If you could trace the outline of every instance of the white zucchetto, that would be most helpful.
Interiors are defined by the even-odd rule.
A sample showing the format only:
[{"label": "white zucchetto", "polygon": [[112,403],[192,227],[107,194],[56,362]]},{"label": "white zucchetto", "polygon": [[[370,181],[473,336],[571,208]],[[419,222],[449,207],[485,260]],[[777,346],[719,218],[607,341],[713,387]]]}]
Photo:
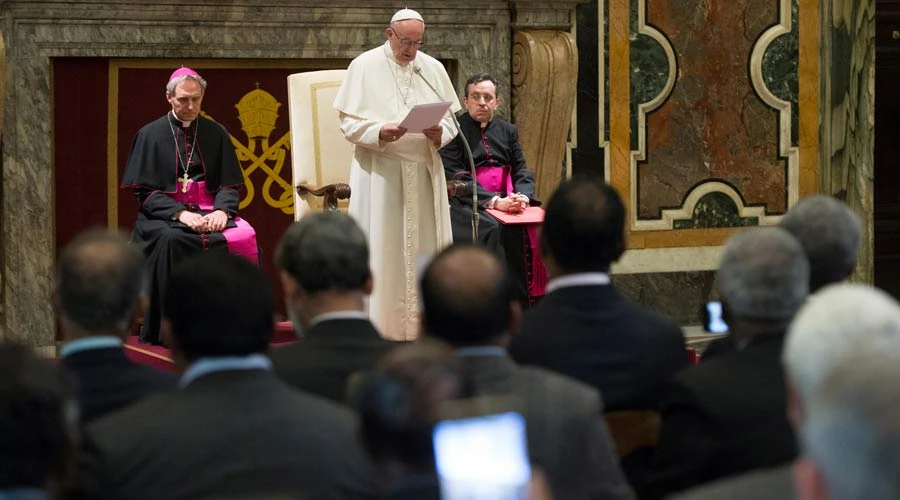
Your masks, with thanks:
[{"label": "white zucchetto", "polygon": [[391,19],[391,24],[399,21],[408,20],[417,20],[424,23],[424,19],[419,13],[411,9],[405,8],[396,12]]}]

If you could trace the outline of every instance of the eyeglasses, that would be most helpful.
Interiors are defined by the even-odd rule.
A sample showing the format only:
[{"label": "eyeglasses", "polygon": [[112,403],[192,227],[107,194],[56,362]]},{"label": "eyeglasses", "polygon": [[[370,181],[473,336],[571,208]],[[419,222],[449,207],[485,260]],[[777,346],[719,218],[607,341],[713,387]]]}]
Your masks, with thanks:
[{"label": "eyeglasses", "polygon": [[407,48],[412,47],[421,48],[424,44],[423,40],[415,41],[405,38],[400,37],[398,33],[391,28],[391,31],[397,39],[400,45]]},{"label": "eyeglasses", "polygon": [[474,93],[467,96],[467,98],[473,101],[477,102],[483,99],[485,103],[490,103],[496,98],[490,94],[480,94]]}]

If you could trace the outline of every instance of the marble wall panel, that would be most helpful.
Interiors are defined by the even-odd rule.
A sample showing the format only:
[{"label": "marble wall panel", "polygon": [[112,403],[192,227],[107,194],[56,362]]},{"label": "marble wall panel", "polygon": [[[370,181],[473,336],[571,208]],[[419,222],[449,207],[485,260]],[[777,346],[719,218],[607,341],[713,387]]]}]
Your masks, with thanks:
[{"label": "marble wall panel", "polygon": [[700,325],[700,309],[708,300],[714,300],[715,271],[692,271],[684,272],[634,274],[617,274],[612,276],[612,280],[622,295],[649,308],[672,318],[680,325]]},{"label": "marble wall panel", "polygon": [[[787,162],[779,154],[779,132],[778,111],[767,105],[757,94],[748,76],[748,60],[763,33],[779,20],[779,2],[775,0],[737,0],[727,3],[696,0],[646,0],[646,23],[658,29],[670,44],[677,59],[677,81],[665,103],[646,117],[646,160],[638,163],[637,219],[659,219],[662,209],[680,207],[688,193],[696,186],[710,178],[720,180],[734,187],[742,196],[745,205],[763,206],[768,214],[781,214],[787,209]],[[645,50],[635,54],[637,69],[632,70],[632,80],[650,80],[634,84],[633,88],[656,90],[661,75],[659,51]],[[638,93],[635,98],[647,98]]]}]

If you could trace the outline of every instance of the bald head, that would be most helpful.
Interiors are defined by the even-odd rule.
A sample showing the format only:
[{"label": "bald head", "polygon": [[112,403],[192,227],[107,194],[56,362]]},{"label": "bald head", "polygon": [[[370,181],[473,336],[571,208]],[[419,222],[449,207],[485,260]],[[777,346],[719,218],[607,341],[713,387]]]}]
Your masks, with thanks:
[{"label": "bald head", "polygon": [[512,318],[512,295],[505,269],[497,258],[484,248],[468,244],[458,244],[450,247],[438,254],[425,271],[421,283],[423,333],[443,340],[456,346],[489,343],[505,335]]},{"label": "bald head", "polygon": [[79,235],[66,247],[60,256],[57,275],[56,292],[60,312],[63,317],[64,330],[68,326],[77,328],[81,334],[99,333],[108,334],[112,333],[127,334],[137,307],[143,284],[143,256],[139,249],[127,241],[122,235],[101,229],[93,229]]}]

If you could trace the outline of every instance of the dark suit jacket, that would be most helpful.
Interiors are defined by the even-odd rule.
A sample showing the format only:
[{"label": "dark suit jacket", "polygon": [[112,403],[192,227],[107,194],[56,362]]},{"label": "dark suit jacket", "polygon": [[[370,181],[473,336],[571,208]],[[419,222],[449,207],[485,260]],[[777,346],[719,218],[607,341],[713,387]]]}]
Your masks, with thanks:
[{"label": "dark suit jacket", "polygon": [[521,334],[513,339],[509,352],[519,364],[540,366],[571,377],[599,389],[608,411],[628,409],[658,409],[664,390],[674,374],[688,365],[683,334],[673,321],[643,308],[623,298],[612,285],[563,287],[548,294],[524,315]]},{"label": "dark suit jacket", "polygon": [[796,453],[795,436],[787,419],[786,394],[781,358],[783,334],[754,339],[745,349],[722,354],[682,372],[673,383],[662,412],[662,423],[650,488],[645,491],[647,498],[658,498],[670,493],[717,479],[753,470],[782,465],[792,460]]},{"label": "dark suit jacket", "polygon": [[464,376],[473,395],[510,395],[521,403],[521,411],[526,420],[528,447],[533,463],[543,469],[555,498],[570,500],[597,499],[611,500],[630,498],[631,491],[620,470],[609,433],[602,416],[602,402],[596,390],[569,378],[537,368],[517,366],[509,357],[493,356],[464,356],[463,360]]},{"label": "dark suit jacket", "polygon": [[92,458],[88,473],[98,476],[101,488],[115,498],[146,499],[250,498],[291,497],[314,499],[342,499],[369,498],[372,487],[371,468],[355,440],[356,418],[350,411],[321,398],[295,391],[269,372],[262,370],[234,370],[212,373],[200,377],[181,390],[153,396],[123,411],[97,421],[87,429]]},{"label": "dark suit jacket", "polygon": [[304,332],[304,337],[301,342],[274,349],[270,354],[276,374],[289,384],[299,389],[322,396],[342,404],[346,402],[346,385],[349,378],[354,372],[371,370],[383,354],[393,347],[393,343],[381,337],[370,321],[361,319],[334,319],[315,324]]},{"label": "dark suit jacket", "polygon": [[83,350],[62,358],[61,363],[73,376],[75,380],[82,421],[87,422],[129,405],[153,393],[174,389],[178,380],[175,375],[131,362],[126,356],[122,347]]},{"label": "dark suit jacket", "polygon": [[731,478],[719,480],[676,496],[673,500],[756,500],[760,499],[773,500],[792,500],[796,498],[791,466],[787,465],[780,467],[756,471]]}]

